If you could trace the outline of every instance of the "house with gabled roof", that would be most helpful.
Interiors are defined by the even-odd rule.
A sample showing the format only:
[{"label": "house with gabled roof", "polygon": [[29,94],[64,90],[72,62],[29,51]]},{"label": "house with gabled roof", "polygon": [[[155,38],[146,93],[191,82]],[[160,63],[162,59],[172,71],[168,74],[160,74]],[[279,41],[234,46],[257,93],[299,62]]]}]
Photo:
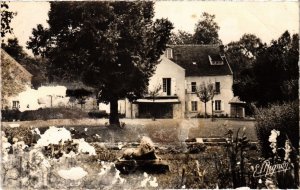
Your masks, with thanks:
[{"label": "house with gabled roof", "polygon": [[196,90],[201,84],[205,83],[206,85],[209,83],[213,83],[215,87],[215,93],[214,97],[212,101],[207,102],[207,113],[217,115],[231,115],[231,108],[229,103],[234,97],[232,89],[233,79],[233,73],[229,64],[225,56],[223,51],[222,46],[216,45],[175,45],[177,46],[172,46],[166,51],[172,51],[170,59],[185,69],[185,83],[186,87],[185,102],[186,107],[185,112],[186,117],[192,117],[198,115],[204,115],[205,106],[203,102],[200,101],[196,94]]},{"label": "house with gabled roof", "polygon": [[213,83],[215,91],[214,99],[206,103],[207,113],[222,116],[244,117],[244,111],[241,102],[235,101],[236,97],[234,97],[232,89],[233,81],[233,73],[224,53],[222,46],[216,45],[174,45],[168,47],[162,56],[154,74],[150,79],[148,88],[150,92],[142,98],[137,100],[132,103],[125,101],[119,102],[119,110],[121,114],[125,114],[129,118],[187,118],[199,116],[205,114],[205,104],[201,102],[196,93],[196,89],[202,84]]}]

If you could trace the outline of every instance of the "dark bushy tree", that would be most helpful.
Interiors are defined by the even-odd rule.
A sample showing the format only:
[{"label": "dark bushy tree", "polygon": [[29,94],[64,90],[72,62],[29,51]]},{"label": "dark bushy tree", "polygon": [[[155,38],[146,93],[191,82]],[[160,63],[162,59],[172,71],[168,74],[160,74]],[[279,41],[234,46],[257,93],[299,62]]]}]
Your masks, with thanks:
[{"label": "dark bushy tree", "polygon": [[19,42],[17,38],[11,38],[7,40],[7,43],[1,43],[1,47],[10,55],[13,56],[14,59],[19,62],[26,56],[26,54],[23,49],[23,47],[19,45]]},{"label": "dark bushy tree", "polygon": [[51,6],[48,19],[49,29],[39,25],[33,31],[33,35],[28,43],[28,48],[32,49],[33,53],[37,55],[41,55],[49,59],[49,65],[48,70],[53,80],[75,80],[82,81],[88,86],[96,88],[99,93],[99,100],[103,102],[110,103],[111,114],[109,119],[111,124],[119,124],[117,100],[127,97],[131,100],[141,96],[146,91],[149,78],[153,73],[159,58],[165,49],[173,26],[168,20],[164,19],[153,21],[154,13],[153,2],[50,2]]},{"label": "dark bushy tree", "polygon": [[287,100],[294,100],[298,98],[298,83],[296,82],[299,77],[298,70],[299,46],[292,47],[292,43],[298,43],[297,37],[295,37],[296,42],[292,42],[292,38],[287,30],[276,42],[276,40],[272,41],[271,45],[259,54],[253,68],[253,72],[255,73],[255,78],[258,84],[258,91],[257,100],[260,105],[267,105],[268,103]]},{"label": "dark bushy tree", "polygon": [[240,79],[241,81],[241,75],[243,71],[247,69],[252,68],[254,61],[255,61],[258,54],[262,49],[264,45],[260,39],[254,35],[252,34],[244,34],[240,39],[239,41],[234,42],[230,42],[226,47],[226,57],[228,60],[233,71],[234,79],[234,81],[239,82]]},{"label": "dark bushy tree", "polygon": [[208,13],[204,12],[202,15],[202,19],[198,21],[198,22],[196,25],[195,32],[193,37],[194,39],[194,43],[199,44],[220,44],[222,43],[220,39],[219,38],[218,32],[220,28],[216,22],[214,21],[215,17],[215,15],[212,15]]},{"label": "dark bushy tree", "polygon": [[291,36],[289,32],[286,30],[278,40],[273,40],[269,46],[263,46],[256,54],[253,62],[253,66],[241,71],[240,79],[233,85],[234,94],[240,96],[241,99],[250,102],[255,102],[261,106],[266,106],[271,103],[295,100],[298,98],[298,77],[299,79],[298,68],[299,50],[298,43],[299,39],[297,34]]}]

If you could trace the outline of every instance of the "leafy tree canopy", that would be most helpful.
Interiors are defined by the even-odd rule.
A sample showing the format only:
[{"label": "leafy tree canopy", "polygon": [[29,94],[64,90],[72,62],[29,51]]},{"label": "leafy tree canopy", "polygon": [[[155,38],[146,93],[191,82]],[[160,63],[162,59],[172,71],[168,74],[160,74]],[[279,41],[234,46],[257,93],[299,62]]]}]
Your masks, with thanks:
[{"label": "leafy tree canopy", "polygon": [[214,84],[210,82],[206,83],[204,82],[196,88],[196,94],[202,103],[203,102],[205,105],[205,117],[207,116],[206,103],[211,100],[212,100],[215,94],[215,91]]},{"label": "leafy tree canopy", "polygon": [[24,52],[22,45],[21,47],[19,44],[19,42],[17,38],[9,38],[7,41],[7,43],[2,42],[1,45],[2,48],[17,61],[19,62],[20,61],[26,56],[28,55]]},{"label": "leafy tree canopy", "polygon": [[13,18],[13,17],[17,14],[9,10],[9,6],[8,6],[7,2],[2,1],[1,4],[1,35],[2,41],[6,34],[9,33],[11,34],[13,32],[13,28],[10,25]]},{"label": "leafy tree canopy", "polygon": [[240,39],[239,41],[234,42],[230,42],[226,47],[226,56],[228,60],[233,71],[235,81],[239,81],[240,79],[241,72],[246,69],[248,69],[252,67],[254,61],[255,61],[258,54],[263,48],[266,45],[262,43],[262,41],[256,36],[252,34],[244,34]]},{"label": "leafy tree canopy", "polygon": [[194,42],[197,44],[220,44],[222,43],[220,39],[219,38],[218,32],[220,28],[214,19],[215,19],[215,15],[212,15],[208,13],[204,12],[202,15],[202,17],[198,22],[196,25],[194,36]]},{"label": "leafy tree canopy", "polygon": [[195,43],[194,42],[193,35],[187,32],[182,30],[178,30],[178,32],[176,33],[172,32],[170,40],[168,43],[174,45],[191,44]]},{"label": "leafy tree canopy", "polygon": [[212,15],[206,12],[204,12],[201,18],[195,26],[195,29],[193,34],[190,33],[182,30],[178,30],[177,32],[172,32],[171,38],[169,42],[168,43],[173,45],[192,44],[222,44],[222,42],[219,38],[218,32],[220,28],[216,22],[215,21],[215,15]]},{"label": "leafy tree canopy", "polygon": [[269,46],[263,46],[261,50],[257,54],[256,58],[251,68],[244,70],[240,80],[233,85],[234,94],[240,96],[242,100],[250,102],[256,102],[260,105],[264,106],[270,103],[294,100],[298,98],[298,81],[299,75],[298,71],[299,47],[299,38],[298,34],[290,35],[289,31],[285,31],[278,40],[273,40]]},{"label": "leafy tree canopy", "polygon": [[147,88],[149,77],[152,76],[159,58],[165,49],[173,26],[168,20],[164,19],[153,21],[154,13],[153,2],[51,2],[48,24],[50,28],[45,28],[40,24],[33,31],[33,35],[27,44],[35,55],[41,55],[49,59],[49,74],[53,76],[51,80],[76,81],[82,81],[87,85],[96,88],[99,92],[99,100],[103,102],[110,102],[111,108],[110,123],[118,123],[117,112],[117,100],[126,97],[132,100],[143,95]]}]

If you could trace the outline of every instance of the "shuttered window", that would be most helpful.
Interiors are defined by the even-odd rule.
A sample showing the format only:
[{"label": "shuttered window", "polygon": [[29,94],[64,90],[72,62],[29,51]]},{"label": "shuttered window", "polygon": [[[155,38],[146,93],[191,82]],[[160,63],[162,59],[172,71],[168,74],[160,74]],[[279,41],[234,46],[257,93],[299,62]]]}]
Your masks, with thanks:
[{"label": "shuttered window", "polygon": [[221,111],[221,100],[215,100],[215,110],[217,111]]},{"label": "shuttered window", "polygon": [[197,101],[191,101],[191,106],[192,110],[190,111],[198,111],[198,106]]}]

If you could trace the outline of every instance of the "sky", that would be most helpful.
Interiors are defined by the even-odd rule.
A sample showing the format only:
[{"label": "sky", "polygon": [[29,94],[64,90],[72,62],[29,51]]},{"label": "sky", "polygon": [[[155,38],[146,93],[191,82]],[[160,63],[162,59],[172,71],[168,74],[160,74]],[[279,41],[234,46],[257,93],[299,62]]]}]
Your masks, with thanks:
[{"label": "sky", "polygon": [[[167,18],[173,23],[175,27],[174,31],[177,31],[178,29],[193,33],[195,25],[200,18],[203,12],[207,12],[216,16],[215,20],[220,27],[219,36],[225,45],[226,44],[232,41],[238,41],[244,33],[249,33],[254,34],[263,40],[261,41],[268,43],[273,39],[277,39],[284,31],[288,30],[292,33],[299,33],[299,5],[297,1],[290,1],[286,2],[282,1],[249,1],[245,2],[239,1],[235,2],[215,1],[206,2],[202,1],[159,1],[155,3],[155,18]],[[35,28],[37,24],[42,24],[47,27],[48,12],[50,7],[48,2],[32,2],[10,2],[9,5],[11,10],[18,13],[13,20],[11,25],[14,29],[14,36],[18,38],[21,46],[25,47],[33,28]],[[31,53],[27,49],[27,53]]]}]

